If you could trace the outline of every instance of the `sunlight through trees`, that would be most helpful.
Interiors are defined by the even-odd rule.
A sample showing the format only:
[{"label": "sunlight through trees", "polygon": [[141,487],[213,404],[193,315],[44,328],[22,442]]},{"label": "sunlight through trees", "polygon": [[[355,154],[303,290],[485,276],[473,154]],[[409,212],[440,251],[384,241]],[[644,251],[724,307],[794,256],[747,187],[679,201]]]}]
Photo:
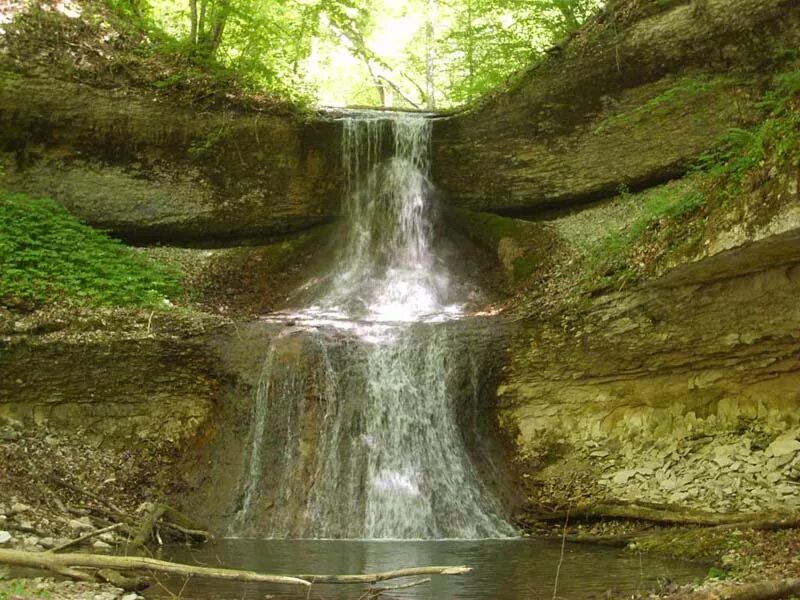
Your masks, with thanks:
[{"label": "sunlight through trees", "polygon": [[360,105],[426,109],[454,107],[472,102],[527,65],[542,51],[570,34],[602,6],[599,0],[340,0],[109,0],[115,8],[141,19],[150,27],[166,33],[177,49],[202,61],[217,61],[237,71],[254,88],[273,91],[292,99],[324,105]]}]

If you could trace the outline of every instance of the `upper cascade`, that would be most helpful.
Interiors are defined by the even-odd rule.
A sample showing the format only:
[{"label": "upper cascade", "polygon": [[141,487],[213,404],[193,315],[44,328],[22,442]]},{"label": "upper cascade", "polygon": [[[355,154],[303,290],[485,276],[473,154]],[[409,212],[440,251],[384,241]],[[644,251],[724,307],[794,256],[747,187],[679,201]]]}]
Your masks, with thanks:
[{"label": "upper cascade", "polygon": [[431,137],[431,120],[420,116],[398,114],[392,115],[368,113],[342,119],[342,156],[347,182],[344,208],[345,229],[335,269],[320,292],[304,313],[337,318],[353,318],[373,322],[402,322],[439,320],[460,314],[461,307],[450,298],[449,280],[446,270],[436,258],[432,249],[434,221],[429,161]]}]

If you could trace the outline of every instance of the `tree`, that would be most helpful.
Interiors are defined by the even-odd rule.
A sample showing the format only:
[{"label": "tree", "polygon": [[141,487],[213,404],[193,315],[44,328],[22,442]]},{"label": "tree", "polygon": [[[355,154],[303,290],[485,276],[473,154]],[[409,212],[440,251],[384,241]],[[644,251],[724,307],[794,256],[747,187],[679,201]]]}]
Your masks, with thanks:
[{"label": "tree", "polygon": [[[337,71],[337,76],[351,83],[360,76],[364,84],[359,91],[353,86],[349,100],[358,92],[360,101],[390,107],[396,98],[399,105],[432,108],[470,103],[525,67],[551,44],[574,32],[599,6],[602,0],[407,0],[401,4],[390,0],[106,0],[119,4],[137,5],[137,14],[148,13],[157,25],[181,40],[183,51],[204,65],[223,65],[234,70],[250,87],[269,90],[296,100],[311,96],[317,83],[329,87],[344,86],[343,82],[315,69],[314,56],[322,52],[334,57],[343,47],[360,65],[354,69]],[[374,34],[387,19],[395,19],[408,15],[419,27],[409,41],[404,38],[405,54],[388,56],[375,50],[386,46]],[[330,61],[319,63],[335,67]]]}]

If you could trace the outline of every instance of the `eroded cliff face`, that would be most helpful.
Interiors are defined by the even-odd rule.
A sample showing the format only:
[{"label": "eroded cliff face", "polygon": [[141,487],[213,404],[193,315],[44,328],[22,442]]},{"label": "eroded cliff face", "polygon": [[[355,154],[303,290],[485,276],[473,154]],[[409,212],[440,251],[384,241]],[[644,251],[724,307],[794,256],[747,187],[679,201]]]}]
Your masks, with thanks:
[{"label": "eroded cliff face", "polygon": [[790,0],[711,0],[700,2],[686,0],[670,2],[627,2],[614,4],[561,47],[555,49],[506,90],[489,97],[484,104],[461,114],[435,121],[432,165],[437,183],[457,206],[506,214],[533,214],[541,207],[563,206],[612,196],[622,185],[637,190],[683,174],[690,163],[731,127],[749,122],[765,75],[778,70],[787,48],[797,48],[800,37],[800,6]]},{"label": "eroded cliff face", "polygon": [[324,121],[304,122],[296,115],[252,110],[196,107],[142,91],[109,90],[47,77],[35,77],[13,72],[0,72],[0,140],[5,168],[3,183],[10,190],[54,198],[87,223],[105,229],[126,240],[152,242],[214,241],[283,235],[331,221],[338,213],[342,181],[340,168],[338,124]]},{"label": "eroded cliff face", "polygon": [[[781,1],[710,0],[706,2],[616,3],[504,92],[465,113],[435,121],[433,172],[453,209],[451,224],[491,251],[512,299],[507,310],[515,319],[498,395],[500,424],[517,443],[517,461],[529,502],[520,520],[547,509],[603,500],[644,501],[679,507],[728,511],[795,510],[800,506],[800,311],[800,195],[796,132],[797,90],[787,91],[779,112],[764,116],[765,92],[779,79],[796,77],[795,52],[800,36],[799,5]],[[736,168],[683,176],[732,127],[754,127],[761,140]],[[712,165],[735,162],[738,150],[727,156],[707,155]],[[496,215],[525,215],[526,222]]]},{"label": "eroded cliff face", "polygon": [[205,339],[207,332],[225,324],[221,319],[210,317],[191,318],[142,312],[97,310],[57,315],[36,314],[15,317],[3,312],[0,361],[4,375],[0,384],[0,421],[15,428],[49,427],[71,431],[82,431],[81,435],[99,445],[120,446],[134,440],[159,440],[176,444],[193,435],[208,416],[220,389],[220,374],[207,350]]},{"label": "eroded cliff face", "polygon": [[[704,2],[625,3],[597,20],[512,89],[471,112],[435,122],[433,174],[444,192],[446,225],[492,254],[494,269],[475,268],[474,274],[508,296],[509,331],[502,369],[495,364],[486,379],[497,388],[496,421],[515,445],[513,460],[532,511],[589,499],[632,499],[723,510],[793,509],[800,506],[800,207],[798,161],[764,168],[747,196],[740,193],[706,212],[687,212],[678,223],[696,234],[687,247],[677,234],[632,253],[630,268],[643,270],[630,284],[583,286],[586,240],[631,230],[645,197],[635,194],[611,199],[620,187],[645,188],[678,175],[731,126],[757,121],[762,88],[786,60],[780,49],[797,47],[800,16],[797,3],[789,0],[710,0]],[[128,93],[42,77],[7,72],[0,77],[0,136],[6,164],[4,186],[55,198],[88,222],[135,241],[204,242],[215,248],[147,248],[141,252],[181,266],[189,279],[194,313],[18,315],[0,312],[0,432],[73,431],[101,447],[136,455],[144,445],[159,441],[166,493],[222,531],[241,500],[232,494],[243,477],[253,395],[272,331],[261,323],[220,317],[250,317],[283,307],[291,291],[324,266],[334,229],[315,226],[336,218],[342,185],[337,125],[324,121],[300,122],[292,115],[174,105],[139,91]],[[311,454],[321,412],[311,389],[307,414],[307,450]],[[495,409],[489,396],[476,418],[495,437]],[[525,214],[531,221],[512,220],[468,209]],[[502,440],[493,440],[496,452],[486,462],[503,455]],[[252,245],[237,245],[247,238],[275,238]],[[649,267],[653,252],[668,256]]]},{"label": "eroded cliff face", "polygon": [[[619,499],[725,510],[796,509],[800,504],[800,434],[798,412],[800,405],[800,266],[797,262],[711,280],[698,277],[692,284],[668,287],[657,284],[634,291],[606,296],[562,324],[529,323],[521,328],[510,349],[511,361],[500,393],[500,418],[517,436],[521,455],[544,480],[558,479],[553,497],[540,499],[545,503],[579,500]],[[798,257],[797,235],[784,248]],[[566,472],[577,478],[570,481],[563,477]]]},{"label": "eroded cliff face", "polygon": [[[520,518],[554,507],[601,501],[642,501],[675,507],[727,511],[795,511],[800,505],[800,210],[800,172],[795,161],[778,170],[768,160],[761,168],[769,175],[754,178],[751,186],[697,213],[670,229],[669,216],[651,220],[643,240],[627,249],[629,269],[642,268],[639,276],[608,286],[584,279],[603,246],[592,242],[635,228],[636,210],[648,200],[644,195],[627,195],[567,213],[543,215],[537,223],[526,223],[527,233],[549,241],[552,255],[524,254],[537,262],[531,287],[512,301],[511,312],[517,316],[498,393],[500,425],[517,441],[517,458],[530,503]],[[519,243],[519,229],[494,226],[507,234],[506,244],[495,242],[500,265],[504,248]],[[645,194],[671,195],[690,183],[678,181]],[[680,233],[703,223],[688,245]],[[487,218],[475,214],[472,226],[485,225]]]}]

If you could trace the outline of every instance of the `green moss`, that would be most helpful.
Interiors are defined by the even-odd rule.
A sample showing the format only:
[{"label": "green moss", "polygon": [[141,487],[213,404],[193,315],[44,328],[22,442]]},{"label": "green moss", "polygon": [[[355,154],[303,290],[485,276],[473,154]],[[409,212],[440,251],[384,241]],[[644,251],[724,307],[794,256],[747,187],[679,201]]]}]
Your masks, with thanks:
[{"label": "green moss", "polygon": [[146,259],[119,242],[77,220],[53,200],[29,197],[25,195],[0,192],[0,300],[9,303],[20,302],[45,303],[59,301],[90,305],[159,306],[179,292],[180,286],[177,276],[173,271]]},{"label": "green moss", "polygon": [[0,69],[0,85],[7,86],[19,82],[22,78],[20,74],[15,72],[2,69]]},{"label": "green moss", "polygon": [[635,549],[686,560],[707,561],[720,561],[725,554],[741,545],[741,540],[735,530],[719,530],[712,528],[699,528],[684,530],[667,530],[637,539]]},{"label": "green moss", "polygon": [[727,77],[718,76],[709,78],[685,78],[680,80],[674,85],[649,100],[642,105],[629,111],[609,116],[599,124],[594,133],[601,134],[613,128],[632,125],[649,116],[656,115],[665,115],[700,97],[719,93],[721,88],[735,85],[737,80]]},{"label": "green moss", "polygon": [[503,238],[510,238],[519,241],[527,240],[530,232],[525,227],[526,223],[515,219],[484,212],[476,212],[459,209],[454,209],[457,214],[468,226],[470,233],[495,245]]}]

